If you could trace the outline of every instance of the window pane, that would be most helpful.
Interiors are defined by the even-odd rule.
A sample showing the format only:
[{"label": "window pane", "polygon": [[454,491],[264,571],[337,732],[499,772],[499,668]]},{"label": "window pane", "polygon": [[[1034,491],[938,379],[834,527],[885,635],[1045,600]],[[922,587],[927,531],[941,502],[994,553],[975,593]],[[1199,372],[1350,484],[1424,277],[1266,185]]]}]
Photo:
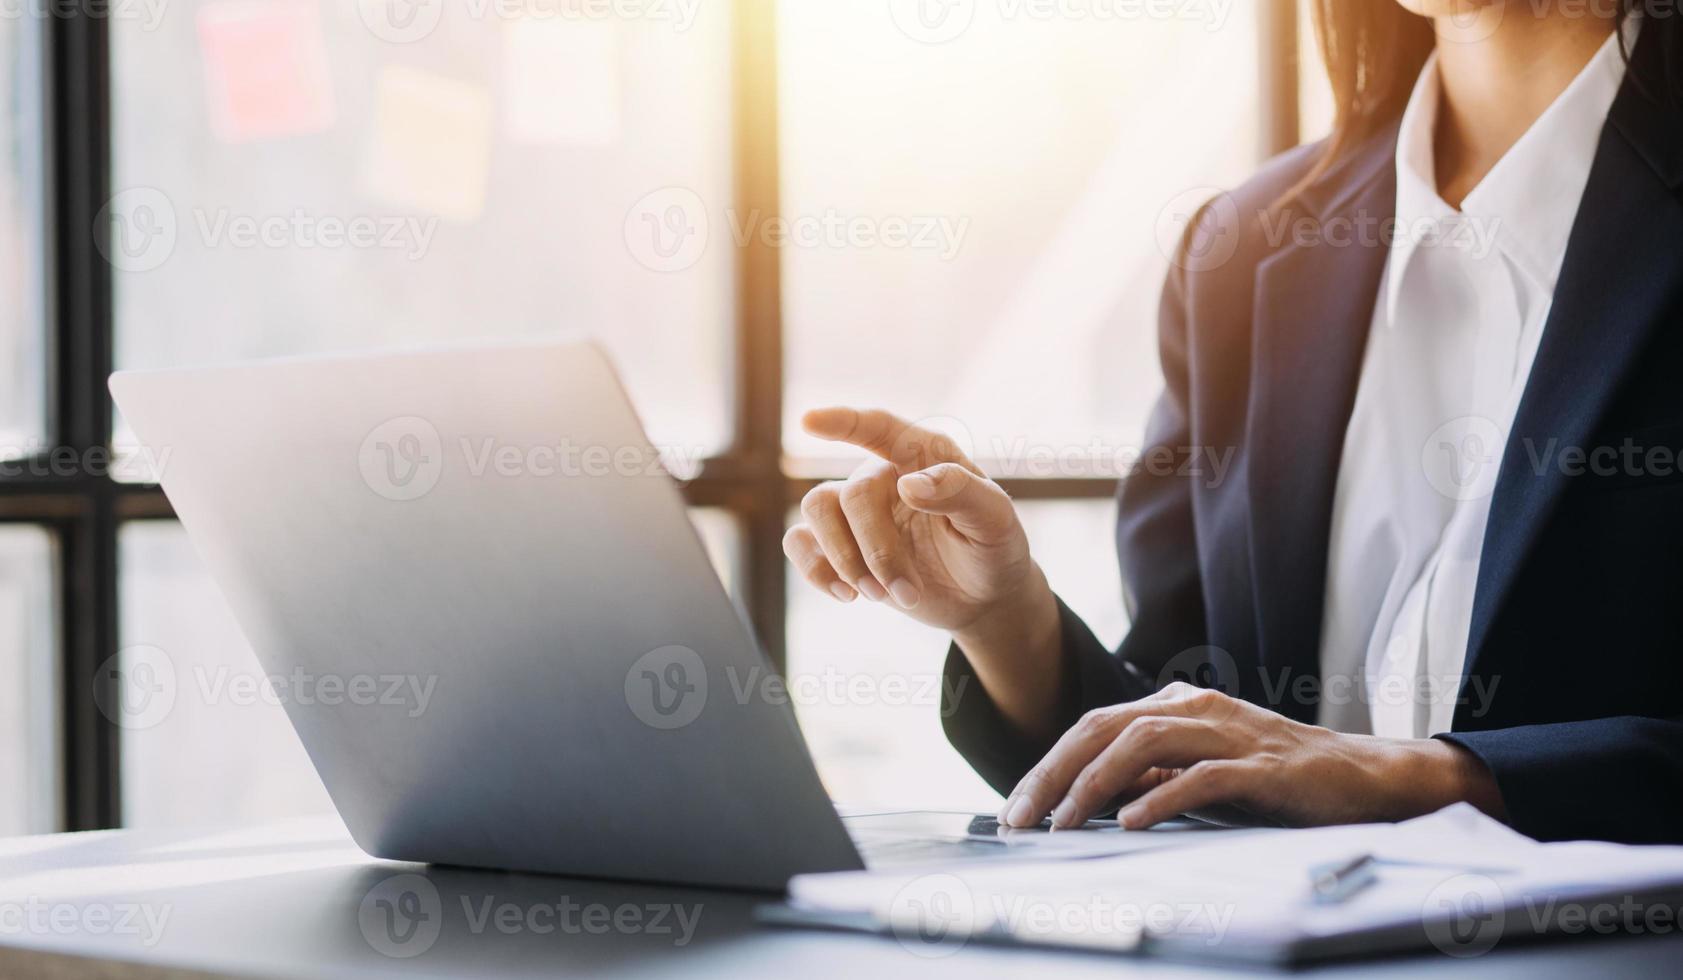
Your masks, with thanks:
[{"label": "window pane", "polygon": [[[122,730],[123,824],[133,827],[269,821],[283,817],[331,812],[332,806],[263,671],[180,526],[172,521],[148,521],[125,524],[120,536],[121,672],[125,699],[116,719]],[[738,547],[733,520],[715,512],[697,512],[697,522],[717,568],[731,568]]]},{"label": "window pane", "polygon": [[580,331],[599,336],[615,353],[657,445],[714,450],[728,441],[734,260],[722,216],[732,177],[728,4],[410,4],[300,0],[209,0],[166,5],[155,22],[138,16],[113,21],[114,165],[110,258],[116,270],[117,361],[126,368],[470,338]]},{"label": "window pane", "polygon": [[41,62],[38,18],[30,16],[0,16],[0,459],[30,454],[40,449],[45,439],[45,411],[44,276],[42,266],[42,208],[44,203]]},{"label": "window pane", "polygon": [[121,726],[123,825],[145,827],[271,820],[332,811],[331,804],[282,710],[256,688],[263,673],[215,585],[208,578],[180,525],[162,521],[125,524],[120,535],[120,657],[122,709],[114,720]]},{"label": "window pane", "polygon": [[55,831],[59,823],[57,676],[56,605],[53,586],[54,552],[52,535],[38,528],[0,525],[0,836]]},{"label": "window pane", "polygon": [[[992,809],[1000,800],[949,746],[942,731],[938,698],[948,638],[883,606],[860,601],[846,606],[818,593],[791,572],[789,629],[790,691],[827,788],[838,802],[852,806]],[[1115,508],[1107,502],[1031,502],[1019,504],[1035,553],[1054,587],[1108,645],[1119,642],[1125,627],[1117,566],[1111,544]]]},{"label": "window pane", "polygon": [[740,564],[742,560],[741,525],[734,515],[722,509],[696,508],[691,511],[692,521],[718,575],[727,592],[740,600]]},{"label": "window pane", "polygon": [[[1107,459],[1138,439],[1145,413],[1161,386],[1155,343],[1156,310],[1167,257],[1191,208],[1254,170],[1258,154],[1256,9],[1261,5],[1059,5],[1057,10],[1090,10],[1093,16],[1039,16],[1040,5],[784,1],[780,6],[785,213],[797,233],[784,251],[791,451],[829,457],[837,452],[799,434],[798,413],[815,405],[876,403],[914,417],[957,417],[967,425],[981,455],[1021,461],[1031,448],[1102,452]],[[1152,16],[1172,8],[1187,16]]]}]

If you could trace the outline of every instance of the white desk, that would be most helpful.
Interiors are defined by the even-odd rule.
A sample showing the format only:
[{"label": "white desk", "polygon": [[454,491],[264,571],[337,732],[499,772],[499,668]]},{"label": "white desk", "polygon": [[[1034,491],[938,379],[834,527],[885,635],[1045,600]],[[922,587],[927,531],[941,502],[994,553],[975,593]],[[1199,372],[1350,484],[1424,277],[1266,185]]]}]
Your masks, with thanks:
[{"label": "white desk", "polygon": [[[1046,977],[1070,980],[1222,975],[1201,966],[1099,956],[968,947],[938,960],[917,956],[887,938],[768,929],[751,921],[759,896],[373,862],[353,846],[335,821],[313,821],[228,833],[116,832],[0,840],[0,977],[96,977],[114,980],[219,977],[371,978],[393,976],[558,977],[778,977],[811,980],[917,976],[921,980]],[[1569,978],[1674,974],[1683,957],[1683,935],[1593,938],[1502,946],[1483,957],[1459,961],[1436,955],[1366,961],[1308,971],[1316,976],[1411,976],[1428,969],[1442,980],[1464,977]],[[681,945],[680,906],[694,931]],[[381,886],[398,875],[421,875],[424,885],[408,879]]]}]

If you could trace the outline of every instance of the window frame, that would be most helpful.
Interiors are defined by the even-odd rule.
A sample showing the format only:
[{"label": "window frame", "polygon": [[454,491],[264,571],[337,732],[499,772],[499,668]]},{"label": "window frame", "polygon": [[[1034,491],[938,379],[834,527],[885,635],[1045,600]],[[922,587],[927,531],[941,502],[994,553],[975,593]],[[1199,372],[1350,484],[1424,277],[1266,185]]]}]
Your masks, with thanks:
[{"label": "window frame", "polygon": [[[94,459],[110,452],[113,407],[105,384],[114,363],[113,276],[96,240],[96,217],[111,191],[110,38],[101,0],[91,0],[48,16],[36,25],[44,73],[45,275],[49,447],[33,463]],[[56,475],[42,464],[0,478],[0,522],[45,526],[57,539],[56,591],[59,608],[61,819],[66,830],[105,829],[121,825],[120,730],[96,709],[96,691],[113,683],[99,669],[118,649],[118,532],[128,520],[173,519],[173,510],[157,486],[118,483],[105,466]],[[780,668],[786,661],[787,574],[781,548],[788,513],[818,480],[798,473],[786,461],[783,444],[784,380],[781,256],[775,245],[758,236],[738,249],[733,439],[727,452],[708,460],[684,490],[691,505],[722,509],[735,517],[742,540],[736,572],[746,612],[767,652]],[[732,18],[734,189],[739,209],[770,215],[780,214],[777,0],[735,0]],[[1259,109],[1264,119],[1258,161],[1292,146],[1300,139],[1297,0],[1265,0],[1260,31]],[[1005,490],[1022,500],[1092,500],[1112,497],[1116,481],[1102,478],[1030,479],[1002,480]]]}]

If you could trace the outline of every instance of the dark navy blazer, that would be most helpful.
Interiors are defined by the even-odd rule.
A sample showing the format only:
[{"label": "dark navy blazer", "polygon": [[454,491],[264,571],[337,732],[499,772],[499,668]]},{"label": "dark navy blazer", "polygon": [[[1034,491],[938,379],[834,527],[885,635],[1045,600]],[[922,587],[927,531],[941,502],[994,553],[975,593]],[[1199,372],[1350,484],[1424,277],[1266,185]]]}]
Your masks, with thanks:
[{"label": "dark navy blazer", "polygon": [[[1553,305],[1502,461],[1483,546],[1463,686],[1449,738],[1481,757],[1495,775],[1514,828],[1541,839],[1596,838],[1636,842],[1683,842],[1683,199],[1683,113],[1662,92],[1671,31],[1648,30],[1609,118],[1567,250]],[[1318,663],[1335,483],[1388,247],[1372,225],[1395,215],[1396,126],[1347,154],[1288,207],[1327,235],[1283,235],[1275,205],[1311,171],[1321,149],[1311,146],[1284,155],[1195,223],[1165,290],[1159,323],[1165,390],[1148,425],[1147,448],[1230,447],[1236,451],[1225,481],[1144,468],[1123,482],[1116,538],[1132,627],[1118,652],[1107,651],[1076,616],[1064,608],[1065,688],[1057,722],[1060,732],[1087,710],[1138,698],[1178,677],[1194,679],[1312,724],[1322,692]],[[951,742],[993,786],[1005,792],[1051,747],[1012,729],[955,651],[948,659],[949,691],[964,692],[943,711]]]}]

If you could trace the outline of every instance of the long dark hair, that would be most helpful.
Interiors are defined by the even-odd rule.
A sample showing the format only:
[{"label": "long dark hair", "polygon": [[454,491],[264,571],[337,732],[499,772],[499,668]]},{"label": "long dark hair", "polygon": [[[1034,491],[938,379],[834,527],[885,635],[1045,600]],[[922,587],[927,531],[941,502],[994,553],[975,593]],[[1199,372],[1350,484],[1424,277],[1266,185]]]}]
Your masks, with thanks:
[{"label": "long dark hair", "polygon": [[[1334,126],[1321,161],[1302,186],[1308,186],[1349,150],[1395,123],[1404,111],[1418,77],[1434,47],[1435,39],[1431,22],[1391,0],[1309,0],[1315,28],[1334,97]],[[1649,18],[1643,29],[1664,31],[1667,51],[1674,50],[1678,12],[1674,6]],[[1667,57],[1667,78],[1644,87],[1675,93],[1676,57]],[[1620,23],[1645,4],[1645,0],[1620,0]]]}]

